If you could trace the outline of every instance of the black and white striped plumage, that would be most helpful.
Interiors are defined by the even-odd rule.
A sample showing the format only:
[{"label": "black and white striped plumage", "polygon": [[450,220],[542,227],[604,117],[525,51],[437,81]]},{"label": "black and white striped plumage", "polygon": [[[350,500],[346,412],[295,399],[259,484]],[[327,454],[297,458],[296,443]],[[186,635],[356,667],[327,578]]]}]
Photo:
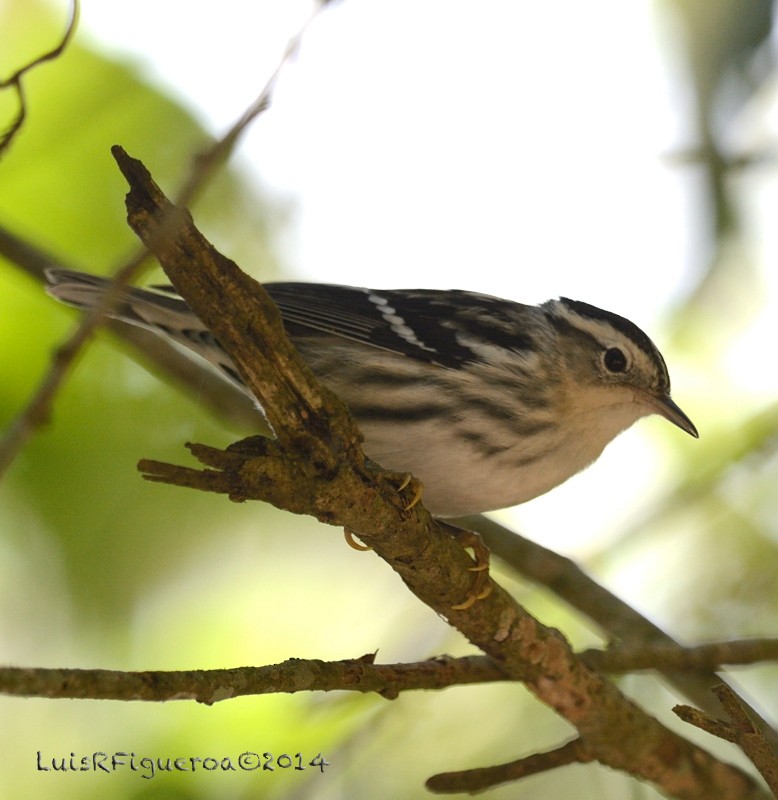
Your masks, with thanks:
[{"label": "black and white striped plumage", "polygon": [[[458,516],[515,505],[544,493],[594,461],[614,437],[641,417],[657,412],[695,437],[693,424],[671,400],[669,376],[661,354],[645,333],[628,320],[584,303],[562,298],[534,307],[467,291],[377,290],[304,283],[270,283],[264,285],[282,313],[287,332],[317,376],[346,402],[365,436],[365,453],[386,469],[411,472],[423,482],[425,506],[440,516]],[[128,288],[113,316],[171,338],[207,359],[243,389],[232,361],[181,298],[171,290]],[[85,309],[94,305],[106,288],[105,278],[61,270],[51,270],[49,292],[62,301]]]}]

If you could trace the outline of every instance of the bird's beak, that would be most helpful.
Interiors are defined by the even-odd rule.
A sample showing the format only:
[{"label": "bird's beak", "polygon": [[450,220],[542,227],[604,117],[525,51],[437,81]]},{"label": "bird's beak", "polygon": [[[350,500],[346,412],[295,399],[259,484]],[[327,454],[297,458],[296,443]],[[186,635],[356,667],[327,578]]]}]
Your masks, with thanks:
[{"label": "bird's beak", "polygon": [[662,395],[658,397],[654,396],[647,396],[646,398],[656,413],[660,415],[686,432],[695,438],[699,438],[698,432],[695,426],[689,418],[671,398],[669,395]]}]

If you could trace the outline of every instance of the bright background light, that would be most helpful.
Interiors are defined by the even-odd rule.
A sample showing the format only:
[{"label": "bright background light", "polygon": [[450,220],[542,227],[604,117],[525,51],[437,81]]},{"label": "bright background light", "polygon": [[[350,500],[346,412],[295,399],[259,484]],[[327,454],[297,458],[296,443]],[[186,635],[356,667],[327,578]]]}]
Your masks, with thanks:
[{"label": "bright background light", "polygon": [[[738,412],[726,400],[751,390],[761,399],[775,392],[775,378],[752,366],[762,355],[751,339],[732,345],[731,365],[743,385],[721,387],[721,376],[702,375],[671,350],[661,323],[709,254],[697,231],[693,176],[665,158],[690,144],[691,135],[679,122],[686,97],[660,44],[672,32],[659,26],[653,3],[610,0],[579,4],[345,1],[325,10],[306,33],[301,50],[282,74],[272,108],[259,119],[242,143],[236,163],[249,170],[292,211],[292,223],[281,239],[281,257],[293,277],[383,287],[464,287],[532,303],[560,295],[586,300],[629,317],[650,332],[669,359],[677,399],[705,435],[706,421],[694,399],[722,397],[724,417]],[[124,53],[193,107],[216,136],[235,120],[260,90],[288,40],[311,10],[310,3],[274,0],[253,4],[224,0],[218,6],[139,0],[131,4],[84,0],[81,25],[106,51]],[[651,420],[622,436],[593,469],[517,512],[522,528],[552,546],[581,550],[644,504],[663,483],[663,470],[647,440],[664,434],[662,420]],[[772,298],[765,303],[762,336],[775,330]]]},{"label": "bright background light", "polygon": [[[248,136],[241,153],[271,186],[288,196],[299,209],[294,232],[299,246],[289,264],[296,274],[317,279],[398,286],[428,284],[467,286],[535,302],[563,292],[632,312],[661,308],[684,281],[683,260],[689,226],[676,173],[662,166],[658,156],[673,146],[674,120],[658,55],[650,3],[512,4],[342,2],[321,15],[307,34],[298,57],[280,80],[273,107]],[[249,12],[245,3],[222,2],[215,29],[212,8],[191,7],[182,21],[178,4],[141,2],[118,15],[115,3],[85,2],[82,22],[107,48],[125,50],[194,105],[216,134],[234,120],[257,92],[308,4],[265,2]],[[620,30],[618,38],[599,28],[598,17]],[[170,30],[180,25],[174,48],[169,47]],[[147,19],[156,21],[150,38]]]}]

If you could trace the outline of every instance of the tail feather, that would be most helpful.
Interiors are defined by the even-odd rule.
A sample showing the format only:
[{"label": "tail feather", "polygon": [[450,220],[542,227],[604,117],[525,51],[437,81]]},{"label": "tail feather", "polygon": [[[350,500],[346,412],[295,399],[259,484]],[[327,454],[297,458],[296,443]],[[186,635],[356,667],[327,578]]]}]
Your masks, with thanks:
[{"label": "tail feather", "polygon": [[[118,304],[108,312],[109,316],[129,324],[144,328],[158,335],[169,338],[205,359],[214,366],[227,378],[245,391],[245,387],[234,364],[210,331],[198,318],[184,300],[170,293],[135,287],[124,287],[121,291]],[[99,303],[111,285],[111,280],[98,276],[64,269],[50,269],[45,273],[49,282],[46,290],[50,295],[64,303],[88,311]]]}]

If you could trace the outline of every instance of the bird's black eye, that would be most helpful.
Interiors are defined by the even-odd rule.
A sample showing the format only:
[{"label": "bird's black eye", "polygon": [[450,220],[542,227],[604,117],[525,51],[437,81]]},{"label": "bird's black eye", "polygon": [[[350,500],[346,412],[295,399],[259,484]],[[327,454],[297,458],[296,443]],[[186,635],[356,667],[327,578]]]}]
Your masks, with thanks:
[{"label": "bird's black eye", "polygon": [[625,371],[627,367],[627,359],[624,353],[621,349],[614,347],[606,349],[603,358],[603,363],[608,371],[614,373],[621,373]]}]

